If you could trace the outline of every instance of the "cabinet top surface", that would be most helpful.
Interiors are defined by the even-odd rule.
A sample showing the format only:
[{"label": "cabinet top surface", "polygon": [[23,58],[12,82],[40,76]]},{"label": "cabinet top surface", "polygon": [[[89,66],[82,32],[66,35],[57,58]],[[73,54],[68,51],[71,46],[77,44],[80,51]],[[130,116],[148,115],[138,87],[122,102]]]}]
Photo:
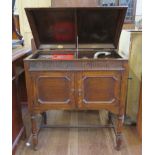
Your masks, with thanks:
[{"label": "cabinet top surface", "polygon": [[117,48],[119,39],[123,24],[127,8],[128,7],[122,6],[120,7],[78,7],[62,8],[58,7],[50,8],[25,8],[25,9],[29,22],[32,32],[37,49],[72,48],[106,48],[115,49]]}]

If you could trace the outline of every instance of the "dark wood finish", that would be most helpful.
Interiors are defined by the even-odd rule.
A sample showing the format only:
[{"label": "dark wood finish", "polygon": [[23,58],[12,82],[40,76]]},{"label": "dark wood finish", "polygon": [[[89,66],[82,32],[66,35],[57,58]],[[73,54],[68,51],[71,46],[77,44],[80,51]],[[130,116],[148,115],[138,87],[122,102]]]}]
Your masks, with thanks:
[{"label": "dark wood finish", "polygon": [[[78,103],[81,108],[105,108],[105,109],[109,107],[109,103],[110,104],[112,108],[113,106],[118,104],[118,100],[120,99],[120,76],[119,72],[105,71],[101,72],[97,71],[98,72],[82,72],[82,73],[79,78],[80,79],[78,91],[79,95],[78,93],[80,99]],[[108,108],[107,110],[109,110]],[[106,104],[103,104],[104,103]]]},{"label": "dark wood finish", "polygon": [[[13,15],[13,21],[16,28],[18,32],[19,34],[20,32],[20,26],[19,19],[19,15]],[[12,39],[19,39],[17,36],[17,35],[13,30]]]},{"label": "dark wood finish", "polygon": [[[117,49],[119,39],[124,20],[127,8],[128,7],[123,7],[87,7],[57,8],[25,8],[28,19],[32,32],[37,49],[48,49],[63,48],[71,49],[76,48],[77,41],[79,44],[79,48],[97,48],[101,49],[105,48],[110,49]],[[70,36],[68,40],[64,39],[66,36]],[[78,40],[76,39],[78,35]]]},{"label": "dark wood finish", "polygon": [[[48,31],[45,26],[41,33],[43,34],[45,29],[45,35],[43,38],[38,29],[43,26],[35,24],[34,21],[35,17],[39,15],[35,13],[39,11],[41,22],[42,20],[42,13],[48,11],[54,10],[58,13],[62,11],[61,8],[27,9],[27,14],[29,18],[30,25],[32,29],[33,34],[35,34],[36,41],[41,43],[37,48],[36,52],[24,60],[26,79],[28,98],[28,104],[30,113],[32,117],[32,134],[34,149],[36,149],[38,138],[38,129],[36,129],[36,115],[40,113],[44,118],[44,125],[46,122],[46,117],[43,113],[49,110],[55,109],[64,110],[99,110],[104,109],[116,115],[117,121],[115,121],[116,145],[117,150],[120,150],[122,142],[122,129],[123,125],[125,104],[128,73],[128,60],[118,54],[116,49],[121,29],[123,25],[124,12],[127,8],[113,7],[100,8],[96,7],[97,8],[75,8],[71,11],[69,7],[63,10],[69,10],[74,13],[77,20],[77,13],[80,9],[80,12],[94,10],[99,11],[96,17],[101,19],[96,21],[103,23],[103,20],[100,15],[103,8],[103,12],[109,8],[109,12],[112,11],[122,9],[119,18],[113,23],[117,26],[115,28],[116,36],[108,33],[107,37],[112,38],[107,42],[106,38],[102,43],[98,41],[99,45],[95,42],[95,46],[92,46],[93,40],[88,43],[85,36],[81,44],[81,38],[74,43],[70,39],[69,43],[73,43],[77,48],[72,49],[72,48],[65,49],[61,44],[61,39],[59,45],[54,49],[50,49],[49,47],[54,44],[50,39],[48,40],[46,34]],[[51,60],[50,56],[54,53],[63,53],[71,52],[75,54],[75,59],[67,61],[63,60]],[[111,55],[107,57],[102,57],[97,59],[93,59],[94,54],[99,50],[97,49],[111,51]],[[79,33],[80,27],[78,27],[78,21],[76,20],[75,39]],[[55,16],[54,21],[60,20],[60,17]],[[111,23],[115,18],[111,18],[107,22]],[[39,58],[42,56],[49,56],[49,58]],[[91,47],[86,49],[85,43]],[[114,44],[113,49],[109,44],[110,43]],[[47,46],[46,42],[50,42],[50,46]],[[66,19],[67,11],[63,18]],[[42,37],[37,38],[38,34]],[[53,20],[53,18],[49,18],[48,20]],[[37,17],[38,23],[40,19]],[[88,57],[85,59],[81,58],[83,57]],[[92,28],[90,33],[93,33]],[[97,31],[95,27],[94,32]],[[108,44],[108,46],[101,46]],[[111,47],[108,49],[104,47]],[[51,24],[53,21],[49,21]],[[78,46],[84,44],[84,46]],[[61,49],[58,47],[61,45]],[[99,31],[101,31],[100,27]]]},{"label": "dark wood finish", "polygon": [[23,59],[27,57],[27,56],[31,54],[31,50],[27,48],[20,47],[18,48],[13,49],[12,60],[12,65],[13,79],[16,79],[17,85],[18,95],[20,102],[24,104],[25,103],[27,102],[27,95],[26,88],[25,79],[24,66]]},{"label": "dark wood finish", "polygon": [[[31,49],[29,48],[19,47],[12,50],[12,63],[18,60],[20,60],[20,58],[22,58],[26,57],[31,54]],[[22,62],[23,62],[23,61],[22,60]],[[23,67],[23,64],[22,65]]]},{"label": "dark wood finish", "polygon": [[38,140],[38,132],[36,120],[36,116],[32,114],[31,117],[31,123],[32,129],[32,133],[33,139],[32,137],[33,142],[32,142],[34,150],[35,150],[39,149],[37,148]]},{"label": "dark wood finish", "polygon": [[26,103],[27,101],[27,97],[25,79],[24,70],[23,59],[30,54],[30,50],[29,49],[25,49],[21,48],[19,49],[15,49],[13,50],[12,61],[12,143],[13,155],[15,152],[15,150],[18,143],[21,137],[24,133],[24,127],[22,119],[21,106],[22,103]]},{"label": "dark wood finish", "polygon": [[37,49],[35,44],[34,39],[31,39],[31,43],[32,53],[34,53]]},{"label": "dark wood finish", "polygon": [[[14,8],[16,0],[13,0],[12,3],[12,38],[14,39],[23,40],[23,37],[20,33],[19,17],[20,16],[15,16],[14,13]],[[21,44],[24,45],[23,41],[22,40]]]},{"label": "dark wood finish", "polygon": [[19,17],[17,16],[12,15],[12,37],[13,39],[17,39],[22,40],[23,38],[24,37],[20,34],[20,30],[18,26],[20,25],[18,25],[19,23]]},{"label": "dark wood finish", "polygon": [[23,127],[23,126],[21,114],[21,107],[18,101],[17,91],[16,82],[14,78],[12,81],[12,126],[13,124],[12,129],[13,127],[12,134],[12,142],[14,142],[19,134],[21,131],[22,133]]},{"label": "dark wood finish", "polygon": [[73,94],[74,92],[74,74],[62,72],[47,72],[45,73],[32,73],[31,78],[32,76],[32,83],[35,83],[35,88],[36,92],[34,92],[34,96],[35,100],[33,102],[37,104],[39,104],[38,103],[42,105],[42,107],[46,107],[46,105],[52,108],[57,108],[58,104],[61,108],[62,107],[70,109],[70,108],[75,106],[73,104],[74,102]]},{"label": "dark wood finish", "polygon": [[[121,141],[121,136],[123,121],[125,100],[127,83],[126,82],[128,77],[127,74],[128,69],[126,60],[122,60],[122,68],[116,67],[113,71],[108,71],[107,72],[108,68],[101,68],[105,71],[91,71],[83,69],[83,71],[79,70],[77,71],[78,68],[72,66],[72,70],[68,71],[67,67],[65,73],[60,66],[56,68],[57,71],[51,69],[51,71],[46,71],[46,68],[43,68],[37,71],[31,71],[31,61],[33,65],[33,60],[27,59],[25,62],[25,66],[28,92],[29,104],[29,109],[31,113],[41,113],[47,110],[56,109],[77,109],[81,110],[88,109],[98,110],[101,109],[105,109],[114,113],[118,116],[118,121],[116,126],[117,140],[117,149],[120,149]],[[110,70],[110,66],[113,62],[111,60],[107,60],[109,65],[109,70]],[[63,61],[62,66],[67,66],[68,61]],[[55,62],[55,65],[59,62]],[[93,78],[90,76],[94,76]]]}]

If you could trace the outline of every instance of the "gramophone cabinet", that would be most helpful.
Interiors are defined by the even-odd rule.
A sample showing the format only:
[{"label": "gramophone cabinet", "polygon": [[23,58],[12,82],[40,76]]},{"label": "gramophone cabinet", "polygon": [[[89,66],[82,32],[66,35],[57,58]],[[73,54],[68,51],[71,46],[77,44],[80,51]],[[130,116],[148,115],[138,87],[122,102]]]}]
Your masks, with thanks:
[{"label": "gramophone cabinet", "polygon": [[118,44],[120,35],[124,21],[127,7],[98,7],[54,8],[27,8],[25,9],[37,49],[35,52],[24,60],[26,79],[29,111],[31,115],[32,127],[32,140],[34,148],[35,149],[38,143],[38,134],[39,130],[36,124],[36,118],[37,114],[42,114],[44,127],[46,126],[46,111],[54,109],[61,110],[99,110],[106,109],[109,113],[109,118],[111,118],[111,114],[114,114],[117,121],[114,126],[103,126],[106,127],[112,127],[115,129],[116,137],[116,147],[119,151],[122,141],[122,129],[124,116],[126,93],[128,74],[128,60],[120,55],[118,52]]}]

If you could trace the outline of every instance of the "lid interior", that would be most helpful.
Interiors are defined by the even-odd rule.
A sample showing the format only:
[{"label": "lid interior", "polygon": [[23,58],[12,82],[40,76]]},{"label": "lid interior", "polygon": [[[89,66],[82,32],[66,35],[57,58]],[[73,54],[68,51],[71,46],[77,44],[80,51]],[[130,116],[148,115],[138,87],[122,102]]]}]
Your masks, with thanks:
[{"label": "lid interior", "polygon": [[101,48],[103,44],[106,45],[107,45],[112,48],[113,46],[113,48],[117,46],[115,43],[116,35],[117,31],[119,31],[118,27],[118,23],[120,24],[120,22],[117,22],[120,20],[120,11],[122,10],[114,9],[104,9],[95,8],[91,9],[83,10],[85,9],[79,9],[77,12],[78,30],[78,40],[79,44],[84,44],[89,47],[91,46],[98,45],[99,48]]},{"label": "lid interior", "polygon": [[[67,46],[69,47],[69,44],[74,44],[74,47],[76,42],[75,33],[75,21],[74,10],[72,9],[53,9],[45,8],[43,9],[32,9],[27,12],[27,16],[29,17],[29,22],[31,27],[35,42],[37,42],[37,46],[41,47],[39,48],[46,47],[44,48],[53,47],[53,48],[57,47],[57,44],[61,49],[61,44],[63,48],[65,44]],[[52,44],[54,46],[49,46]]]},{"label": "lid interior", "polygon": [[78,48],[117,48],[119,39],[125,16],[127,7],[86,7],[84,8],[27,8],[26,11],[30,25],[33,35],[37,48],[66,48],[76,48],[77,40],[78,35]]}]

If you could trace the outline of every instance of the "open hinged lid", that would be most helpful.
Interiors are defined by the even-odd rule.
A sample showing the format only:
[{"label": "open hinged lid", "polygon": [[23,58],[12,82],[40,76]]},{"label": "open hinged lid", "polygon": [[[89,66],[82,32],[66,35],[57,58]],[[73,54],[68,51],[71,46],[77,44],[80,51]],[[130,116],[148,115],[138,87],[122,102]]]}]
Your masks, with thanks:
[{"label": "open hinged lid", "polygon": [[75,25],[76,27],[75,21],[75,17],[74,13],[75,13],[74,9],[70,8],[67,9],[63,8],[27,8],[25,9],[28,19],[32,32],[36,46],[39,49],[46,49],[65,48],[76,48],[76,30]]},{"label": "open hinged lid", "polygon": [[117,48],[121,32],[125,17],[126,13],[127,7],[95,7],[97,8],[92,8],[82,9],[82,8],[77,10],[78,34],[78,38],[79,48],[102,48],[115,49]]},{"label": "open hinged lid", "polygon": [[120,35],[124,21],[125,16],[127,7],[88,7],[66,8],[25,8],[35,42],[38,49],[43,49],[64,48],[101,48],[116,49],[118,45]]}]

